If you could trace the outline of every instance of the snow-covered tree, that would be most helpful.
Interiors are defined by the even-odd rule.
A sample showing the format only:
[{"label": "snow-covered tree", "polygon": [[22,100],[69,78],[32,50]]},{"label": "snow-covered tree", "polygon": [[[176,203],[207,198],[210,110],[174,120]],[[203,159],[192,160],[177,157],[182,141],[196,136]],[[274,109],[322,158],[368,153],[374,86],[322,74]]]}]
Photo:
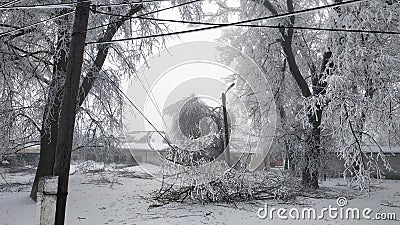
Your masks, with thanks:
[{"label": "snow-covered tree", "polygon": [[[74,4],[68,1],[41,1],[31,0],[20,3],[11,4],[5,12],[0,15],[0,37],[2,44],[0,48],[2,83],[1,103],[6,106],[0,122],[5,132],[1,150],[5,149],[9,152],[23,148],[31,142],[40,145],[40,160],[31,194],[31,198],[36,198],[36,190],[38,178],[52,174],[55,150],[57,141],[58,119],[62,97],[63,81],[65,75]],[[105,43],[118,37],[147,36],[161,33],[168,30],[167,26],[154,21],[135,17],[139,15],[145,15],[149,17],[156,17],[161,9],[172,6],[180,8],[182,15],[197,18],[201,12],[198,6],[202,3],[184,4],[186,1],[131,3],[124,1],[114,1],[101,0],[93,1],[87,36],[87,42],[100,42],[87,45],[85,52],[85,56],[79,94],[79,110],[77,110],[77,117],[75,133],[77,137],[74,146],[78,148],[89,145],[110,144],[117,144],[116,135],[121,124],[122,104],[122,96],[118,87],[122,79],[135,79],[138,64],[145,62],[146,58],[156,49],[164,46],[164,38],[147,38],[131,42]],[[14,8],[15,5],[28,6],[24,8]],[[42,7],[28,7],[38,5]]]},{"label": "snow-covered tree", "polygon": [[[291,26],[316,28],[320,27],[340,29],[390,31],[399,26],[397,2],[376,1],[315,11],[304,14],[259,22],[258,25],[283,26],[279,28],[234,28],[226,32],[223,40],[254,59],[263,70],[274,93],[275,101],[280,119],[276,138],[281,140],[290,161],[294,162],[296,168],[301,170],[303,183],[307,186],[318,187],[318,178],[321,173],[325,153],[330,150],[340,152],[345,161],[346,173],[352,166],[357,169],[354,178],[362,189],[368,186],[373,171],[379,170],[377,166],[378,160],[386,161],[382,151],[375,159],[360,150],[367,143],[362,141],[361,137],[374,145],[378,144],[375,140],[384,135],[393,145],[399,125],[392,119],[397,117],[398,75],[398,37],[393,35],[371,34],[353,32],[323,31],[291,28]],[[267,15],[276,15],[319,6],[320,1],[263,1],[240,1],[241,5],[237,8],[228,7],[222,3],[220,13],[225,13],[227,18],[236,16],[241,19],[257,18]],[[227,53],[226,60],[232,60],[240,57],[232,53]],[[324,4],[338,3],[343,1],[328,2]]]},{"label": "snow-covered tree", "polygon": [[[381,146],[393,146],[398,145],[399,124],[397,119],[399,115],[399,81],[400,77],[399,64],[399,39],[398,35],[383,34],[334,32],[329,40],[329,44],[333,55],[332,62],[335,66],[333,72],[326,78],[328,83],[326,99],[329,103],[326,112],[326,127],[330,128],[335,142],[334,149],[345,162],[345,175],[352,175],[352,181],[361,188],[368,188],[371,177],[376,176],[380,177],[383,169],[390,170],[390,166],[385,158],[385,152],[381,151]],[[353,6],[343,7],[330,13],[329,23],[338,28],[361,30],[387,31],[396,30],[400,24],[399,3],[388,1],[376,1],[361,3]],[[380,168],[377,163],[383,160],[385,168]],[[380,149],[376,154],[372,154],[372,149]]]}]

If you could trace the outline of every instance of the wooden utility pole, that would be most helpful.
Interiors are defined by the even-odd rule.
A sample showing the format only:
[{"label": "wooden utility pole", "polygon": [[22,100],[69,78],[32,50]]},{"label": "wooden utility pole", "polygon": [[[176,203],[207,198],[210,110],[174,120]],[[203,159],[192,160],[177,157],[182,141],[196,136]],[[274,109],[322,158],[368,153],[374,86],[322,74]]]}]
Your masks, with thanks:
[{"label": "wooden utility pole", "polygon": [[59,124],[58,131],[58,137],[54,167],[54,175],[58,176],[58,182],[56,212],[55,225],[64,225],[66,204],[68,191],[68,187],[70,164],[71,153],[73,138],[74,126],[76,114],[77,100],[77,96],[79,88],[80,79],[86,36],[90,5],[90,1],[79,0],[76,9],[71,37],[70,51],[69,51],[67,68],[62,101]]},{"label": "wooden utility pole", "polygon": [[230,156],[229,143],[229,129],[227,112],[226,107],[226,94],[235,84],[236,83],[232,83],[227,89],[226,91],[222,93],[222,101],[223,117],[224,133],[223,138],[224,136],[224,145],[225,159],[228,166],[231,166]]}]

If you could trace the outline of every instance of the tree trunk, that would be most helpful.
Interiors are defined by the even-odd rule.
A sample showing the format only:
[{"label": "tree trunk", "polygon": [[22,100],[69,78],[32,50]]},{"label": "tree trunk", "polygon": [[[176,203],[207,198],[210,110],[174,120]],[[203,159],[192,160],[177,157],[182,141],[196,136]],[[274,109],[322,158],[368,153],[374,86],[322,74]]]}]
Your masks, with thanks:
[{"label": "tree trunk", "polygon": [[40,155],[39,162],[30,195],[31,198],[36,201],[37,197],[37,191],[39,179],[42,177],[52,175],[53,171],[53,168],[55,153],[54,149],[56,148],[58,130],[58,119],[60,107],[59,102],[58,104],[54,103],[55,104],[45,109],[48,113],[45,112],[44,114],[52,115],[52,119],[48,118],[48,122],[44,117],[42,124],[40,144]]},{"label": "tree trunk", "polygon": [[[303,184],[307,187],[314,188],[318,188],[319,169],[321,165],[320,159],[321,151],[321,125],[324,106],[317,103],[315,112],[308,115],[309,121],[312,126],[311,135],[308,142],[308,147],[305,153],[305,159],[304,163],[305,165],[302,172],[302,180]],[[333,65],[330,61],[332,54],[330,51],[326,51],[323,56],[320,71],[319,73],[315,72],[312,75],[312,88],[314,96],[324,95],[326,92],[325,87],[326,89],[327,84],[324,80],[324,74],[329,74],[331,69]]]},{"label": "tree trunk", "polygon": [[[66,72],[67,62],[67,52],[65,47],[68,43],[63,44],[60,40],[55,51],[60,53],[54,57],[55,61],[53,71],[52,81],[48,97],[43,116],[41,136],[40,158],[34,181],[30,195],[32,199],[36,201],[37,189],[39,178],[53,174],[54,159],[56,150],[59,117],[61,101],[62,97],[63,81]],[[109,44],[100,44],[98,47],[98,51],[95,60],[89,70],[88,74],[84,77],[78,93],[79,106],[81,106],[92,88],[97,76],[103,65],[108,54]],[[109,25],[104,35],[98,40],[103,41],[111,41],[114,36],[123,23],[136,13],[143,9],[143,5],[134,5],[125,16],[118,18],[117,23]],[[59,32],[58,39],[67,38],[67,30],[64,29]]]},{"label": "tree trunk", "polygon": [[321,127],[320,129],[321,122],[321,118],[323,110],[322,107],[318,107],[317,111],[313,114],[309,116],[312,127],[311,135],[308,140],[307,146],[304,157],[304,166],[302,172],[302,182],[305,187],[314,188],[314,189],[319,188],[318,180],[319,176],[320,160],[320,154],[321,148],[320,144],[321,138]]},{"label": "tree trunk", "polygon": [[[324,89],[326,84],[321,82],[322,74],[325,70],[327,63],[330,58],[331,54],[325,54],[323,60],[321,70],[322,71],[317,77],[314,73],[313,84],[313,94],[311,91],[307,82],[301,72],[297,64],[295,55],[292,48],[292,43],[294,31],[293,28],[280,28],[279,30],[282,36],[281,45],[289,67],[288,67],[303,97],[308,98],[314,95],[325,94]],[[320,132],[321,118],[323,110],[323,106],[316,106],[317,108],[316,112],[307,115],[312,126],[307,149],[305,153],[304,166],[302,172],[302,179],[303,185],[307,187],[318,188],[318,169],[320,154]],[[264,0],[262,5],[274,15],[278,15],[278,12],[269,0]],[[294,12],[293,0],[287,0],[286,3],[288,12]],[[287,22],[289,26],[294,26],[295,20],[295,16],[290,16]]]},{"label": "tree trunk", "polygon": [[[30,195],[31,198],[36,201],[39,178],[53,174],[53,168],[58,131],[58,123],[62,94],[62,90],[67,64],[67,48],[69,40],[67,36],[68,30],[60,28],[57,38],[58,41],[56,51],[58,54],[54,56],[54,65],[52,74],[52,81],[49,88],[48,98],[45,107],[42,120],[40,142],[40,155],[39,162]],[[68,18],[60,20],[59,24],[68,22]],[[65,42],[61,41],[63,40],[68,40]]]}]

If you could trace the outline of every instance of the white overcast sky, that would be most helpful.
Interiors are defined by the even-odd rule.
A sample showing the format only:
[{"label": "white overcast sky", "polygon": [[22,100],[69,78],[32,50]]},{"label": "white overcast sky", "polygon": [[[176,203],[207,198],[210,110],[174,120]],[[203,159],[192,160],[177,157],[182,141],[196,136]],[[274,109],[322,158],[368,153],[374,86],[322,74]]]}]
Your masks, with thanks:
[{"label": "white overcast sky", "polygon": [[[210,97],[208,103],[214,105],[219,104],[220,100],[220,94],[225,90],[228,85],[221,79],[235,72],[222,66],[205,62],[191,62],[174,66],[163,72],[158,80],[149,87],[146,87],[147,91],[151,90],[152,96],[147,96],[144,104],[142,107],[140,96],[136,95],[136,99],[133,95],[128,94],[133,102],[138,104],[139,107],[149,120],[160,130],[164,130],[162,120],[159,112],[154,105],[154,101],[161,110],[170,104],[192,94]],[[221,29],[211,29],[213,30],[202,31],[179,35],[172,38],[168,38],[166,45],[169,47],[184,43],[198,41],[214,41],[222,35]],[[177,8],[160,13],[159,18],[168,19],[181,19]],[[174,23],[169,23],[171,31],[180,31],[194,28],[184,24]],[[215,10],[215,4],[204,1],[204,7],[206,12],[211,12]],[[129,82],[124,82],[123,89],[129,93]],[[138,119],[142,119],[136,113],[136,119],[131,121],[130,124],[136,124]],[[146,123],[145,130],[154,130]],[[134,130],[143,130],[143,127],[131,128]],[[239,1],[235,0],[231,0],[232,4]],[[187,52],[187,54],[197,54],[194,52]],[[156,58],[159,52],[154,52]]]}]

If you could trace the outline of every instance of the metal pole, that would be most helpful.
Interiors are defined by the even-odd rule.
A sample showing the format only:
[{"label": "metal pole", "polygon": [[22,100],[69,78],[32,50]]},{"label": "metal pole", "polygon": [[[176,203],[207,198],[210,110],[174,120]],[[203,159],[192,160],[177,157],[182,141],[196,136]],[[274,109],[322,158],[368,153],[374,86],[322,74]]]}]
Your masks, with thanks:
[{"label": "metal pole", "polygon": [[230,158],[229,141],[229,133],[228,122],[226,106],[226,96],[225,92],[223,93],[222,94],[222,104],[223,112],[224,136],[224,144],[225,158],[226,162],[230,167]]}]

